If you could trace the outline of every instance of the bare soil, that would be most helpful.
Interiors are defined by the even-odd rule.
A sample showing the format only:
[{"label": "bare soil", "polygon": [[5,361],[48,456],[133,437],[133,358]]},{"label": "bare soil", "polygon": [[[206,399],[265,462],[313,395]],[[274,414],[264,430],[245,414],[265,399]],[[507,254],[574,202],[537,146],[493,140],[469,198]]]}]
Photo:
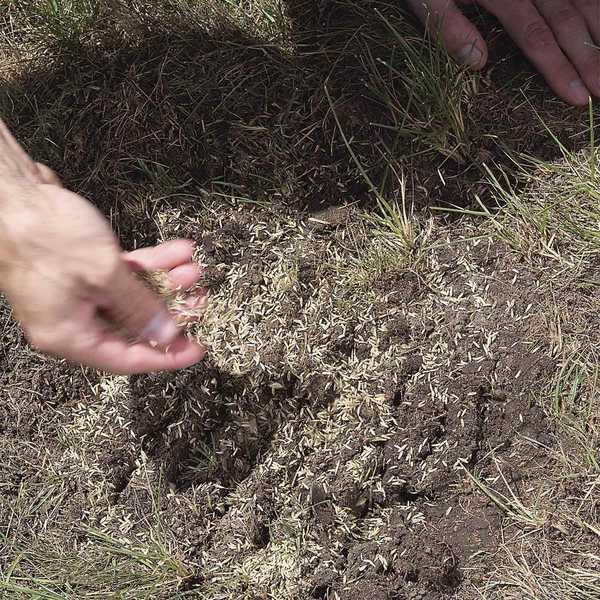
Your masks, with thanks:
[{"label": "bare soil", "polygon": [[[474,586],[483,585],[499,541],[501,515],[491,501],[465,482],[465,470],[493,474],[492,456],[508,456],[513,467],[507,477],[517,487],[547,464],[547,452],[522,443],[524,436],[552,448],[552,426],[535,400],[557,368],[543,348],[533,354],[526,344],[538,334],[536,314],[528,307],[545,303],[539,282],[503,248],[489,242],[481,246],[441,247],[434,279],[401,269],[388,279],[378,281],[372,316],[353,315],[339,332],[331,329],[330,365],[370,360],[374,353],[401,354],[401,361],[378,365],[377,380],[367,382],[363,392],[379,398],[377,406],[365,407],[336,433],[332,447],[306,442],[307,429],[344,399],[334,378],[307,357],[302,372],[290,369],[276,340],[292,330],[304,303],[325,285],[312,260],[301,258],[297,287],[286,297],[279,315],[285,322],[256,358],[273,372],[231,374],[226,360],[208,358],[204,364],[181,374],[131,377],[125,403],[110,408],[111,420],[87,448],[108,487],[110,503],[136,514],[142,509],[129,491],[141,452],[165,474],[164,488],[173,490],[161,515],[180,541],[180,551],[192,561],[209,556],[212,563],[240,559],[237,540],[242,536],[250,554],[270,545],[273,525],[284,511],[278,491],[285,482],[303,511],[302,522],[311,540],[312,558],[302,567],[302,598],[461,599]],[[35,480],[40,455],[51,461],[62,455],[62,443],[55,432],[72,420],[71,409],[80,403],[92,407],[97,401],[94,374],[33,355],[14,326],[4,338],[4,368],[0,381],[3,390],[1,443],[10,474],[0,493],[10,499],[23,479]],[[227,272],[249,264],[248,274],[233,293],[243,299],[251,295],[270,256],[253,248],[248,228],[265,221],[261,210],[245,209],[218,216],[218,227],[189,230],[204,251],[207,267]],[[73,479],[69,484],[61,535],[85,521],[87,499],[94,492]],[[342,231],[358,226],[351,219],[304,243],[304,257],[323,244],[335,244]],[[386,524],[372,540],[340,526],[340,510],[359,528],[376,519]],[[198,485],[211,483],[211,502],[197,502],[194,515],[181,511],[181,498],[193,503]],[[352,465],[367,448],[371,451],[363,468],[369,473],[368,485],[355,476]],[[239,513],[232,504],[236,492],[252,498],[252,506]],[[200,470],[201,455],[207,445],[214,449],[216,462]],[[375,348],[360,332],[372,326],[379,338]],[[214,278],[207,282],[215,291],[227,281]],[[190,581],[203,583],[201,566]],[[274,456],[287,456],[287,463],[277,465]],[[242,588],[229,597],[244,597]],[[517,323],[508,314],[523,316]],[[286,428],[292,437],[281,439]]]}]

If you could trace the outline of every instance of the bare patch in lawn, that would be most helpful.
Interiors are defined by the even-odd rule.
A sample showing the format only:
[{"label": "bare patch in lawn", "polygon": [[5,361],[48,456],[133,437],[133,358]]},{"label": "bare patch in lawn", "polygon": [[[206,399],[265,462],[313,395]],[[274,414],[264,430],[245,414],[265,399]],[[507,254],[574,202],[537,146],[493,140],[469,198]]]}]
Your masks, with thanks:
[{"label": "bare patch in lawn", "polygon": [[[589,119],[537,95],[529,105],[508,80],[518,56],[478,77],[461,71],[399,11],[381,4],[260,2],[219,5],[181,0],[177,2],[48,3],[48,10],[10,1],[0,43],[14,59],[4,65],[3,113],[26,146],[105,212],[128,247],[183,236],[195,240],[211,300],[206,317],[189,329],[211,350],[205,363],[180,373],[112,378],[41,357],[28,349],[5,304],[0,315],[0,457],[5,473],[0,482],[0,598],[71,600],[94,597],[315,600],[427,600],[491,598],[596,598],[599,524],[593,500],[598,472],[596,323],[597,235],[595,140],[581,133]],[[549,135],[536,111],[552,119],[563,145]],[[516,168],[515,150],[538,156]],[[453,214],[430,210],[438,204],[461,208]]]}]

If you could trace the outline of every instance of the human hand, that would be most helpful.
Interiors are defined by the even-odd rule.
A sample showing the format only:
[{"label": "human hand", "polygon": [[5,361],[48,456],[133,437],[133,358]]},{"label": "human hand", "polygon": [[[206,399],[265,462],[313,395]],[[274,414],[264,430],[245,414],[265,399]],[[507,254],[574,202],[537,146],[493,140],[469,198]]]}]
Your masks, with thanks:
[{"label": "human hand", "polygon": [[408,4],[422,21],[439,30],[443,42],[451,55],[460,62],[477,70],[484,67],[488,58],[487,46],[478,30],[461,12],[458,5],[479,4],[496,17],[557,94],[569,103],[578,106],[586,105],[591,95],[600,96],[600,0],[407,0]]},{"label": "human hand", "polygon": [[[174,288],[188,289],[201,277],[198,268],[191,262],[194,247],[189,241],[179,240],[129,253],[122,252],[112,231],[103,216],[85,199],[62,188],[52,171],[31,161],[0,121],[0,288],[6,295],[30,342],[40,350],[79,363],[117,373],[126,374],[185,368],[199,361],[205,353],[204,348],[186,339],[161,301],[131,271],[160,270],[168,272],[168,280]],[[138,341],[132,342],[107,325],[107,318]],[[193,297],[188,300],[192,307],[203,302],[203,297]]]}]

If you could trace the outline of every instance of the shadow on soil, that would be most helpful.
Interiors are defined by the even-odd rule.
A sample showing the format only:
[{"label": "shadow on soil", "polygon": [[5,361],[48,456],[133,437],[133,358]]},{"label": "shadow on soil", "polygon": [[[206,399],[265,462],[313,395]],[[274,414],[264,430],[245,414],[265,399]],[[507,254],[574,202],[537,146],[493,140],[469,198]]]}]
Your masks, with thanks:
[{"label": "shadow on soil", "polygon": [[[311,210],[356,201],[369,205],[368,186],[353,160],[333,118],[334,110],[357,158],[375,183],[389,174],[381,159],[385,147],[398,147],[399,166],[410,170],[413,190],[424,188],[427,193],[413,192],[416,205],[465,205],[472,201],[474,192],[484,193],[478,184],[483,160],[505,162],[503,147],[548,154],[557,152],[534,116],[534,110],[514,89],[506,89],[505,79],[524,79],[522,61],[489,19],[481,21],[502,49],[502,60],[488,72],[483,92],[467,110],[474,134],[470,161],[444,161],[445,185],[435,175],[442,159],[429,155],[403,162],[402,156],[415,151],[410,142],[398,145],[372,123],[387,123],[386,109],[372,99],[364,86],[364,41],[358,33],[365,27],[364,19],[343,2],[287,1],[292,30],[281,47],[250,36],[224,18],[203,22],[146,15],[128,21],[125,15],[119,29],[106,17],[106,28],[97,42],[65,47],[58,44],[47,51],[51,67],[38,67],[3,92],[1,107],[17,137],[38,160],[46,162],[60,173],[67,184],[92,200],[109,216],[125,243],[152,244],[159,235],[155,216],[166,207],[197,215],[204,193],[274,204],[284,210]],[[536,109],[565,111],[563,107],[534,95]],[[376,27],[368,34],[383,35]],[[331,98],[331,105],[324,91],[326,84]]]}]

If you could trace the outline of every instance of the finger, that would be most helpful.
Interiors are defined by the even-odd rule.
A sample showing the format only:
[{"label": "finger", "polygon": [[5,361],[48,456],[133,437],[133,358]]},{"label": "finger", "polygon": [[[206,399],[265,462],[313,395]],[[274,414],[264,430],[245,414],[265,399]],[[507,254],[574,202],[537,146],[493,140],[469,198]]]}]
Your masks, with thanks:
[{"label": "finger", "polygon": [[509,2],[499,2],[495,0],[479,0],[480,4],[498,18],[511,36],[538,70],[545,78],[557,94],[571,104],[582,106],[588,103],[590,94],[577,72],[560,48],[554,35],[542,16],[531,1]]},{"label": "finger", "polygon": [[200,296],[194,296],[187,298],[182,306],[175,309],[174,316],[179,326],[186,326],[196,322],[202,318],[208,307],[208,294]]},{"label": "finger", "polygon": [[191,261],[195,248],[194,244],[189,240],[185,240],[180,239],[166,242],[155,246],[124,253],[123,257],[133,271],[151,271],[170,270],[178,266]]},{"label": "finger", "polygon": [[188,297],[185,302],[185,306],[186,310],[199,311],[203,311],[207,308],[208,304],[209,298],[208,290],[201,290],[204,293]]},{"label": "finger", "polygon": [[[600,54],[594,49],[592,36],[582,15],[568,0],[536,0],[538,9],[550,26],[560,46],[580,74],[588,89],[596,96],[600,96]],[[600,7],[600,2],[595,3]]]},{"label": "finger", "polygon": [[160,371],[170,371],[186,368],[200,361],[206,354],[205,348],[185,338],[181,337],[165,352],[153,348],[143,343],[130,344],[125,340],[114,334],[105,332],[99,323],[94,330],[87,329],[81,332],[80,338],[75,333],[68,347],[60,353],[68,360],[113,373],[127,375]]},{"label": "finger", "polygon": [[195,285],[200,279],[202,275],[202,270],[198,265],[191,263],[187,263],[171,269],[168,273],[168,281],[170,286],[174,289],[188,289]]},{"label": "finger", "polygon": [[111,283],[103,292],[102,307],[115,322],[123,327],[132,335],[139,339],[156,343],[163,347],[173,343],[180,334],[179,329],[169,314],[165,305],[160,299],[132,274],[124,261],[115,274]]},{"label": "finger", "polygon": [[[43,183],[36,165],[16,140],[2,120],[0,118],[0,141],[5,147],[6,152],[2,158],[6,161],[10,161],[8,165],[11,171],[15,169],[17,174],[32,183]],[[4,161],[0,159],[0,171]]]},{"label": "finger", "polygon": [[408,0],[409,5],[422,22],[435,32],[439,33],[444,45],[452,56],[459,62],[476,70],[483,68],[487,62],[488,56],[487,46],[477,29],[462,13],[453,0]]},{"label": "finger", "polygon": [[[600,46],[600,2],[597,0],[574,0],[575,6],[584,17],[595,42],[597,46]],[[597,69],[600,71],[600,66],[597,62]],[[596,56],[599,57],[598,50]],[[596,60],[600,61],[600,57]]]}]

